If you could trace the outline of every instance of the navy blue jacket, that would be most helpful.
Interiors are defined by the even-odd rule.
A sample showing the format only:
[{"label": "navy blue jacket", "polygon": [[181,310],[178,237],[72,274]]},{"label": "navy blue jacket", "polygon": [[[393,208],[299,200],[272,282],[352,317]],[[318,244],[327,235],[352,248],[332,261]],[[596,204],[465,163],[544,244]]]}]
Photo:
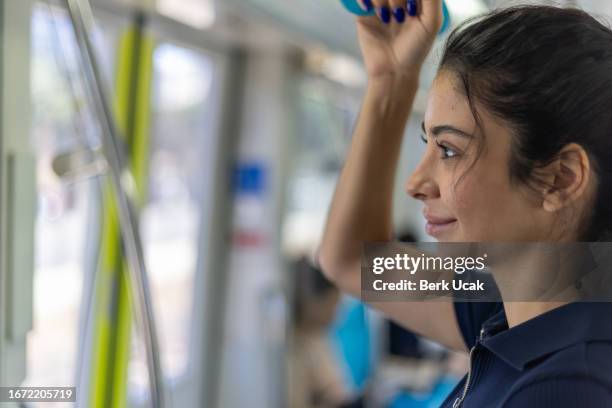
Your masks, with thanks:
[{"label": "navy blue jacket", "polygon": [[612,407],[612,302],[578,302],[564,305],[509,329],[502,303],[482,302],[455,302],[455,311],[464,340],[471,352],[471,370],[447,398],[441,407],[490,408],[597,408]]}]

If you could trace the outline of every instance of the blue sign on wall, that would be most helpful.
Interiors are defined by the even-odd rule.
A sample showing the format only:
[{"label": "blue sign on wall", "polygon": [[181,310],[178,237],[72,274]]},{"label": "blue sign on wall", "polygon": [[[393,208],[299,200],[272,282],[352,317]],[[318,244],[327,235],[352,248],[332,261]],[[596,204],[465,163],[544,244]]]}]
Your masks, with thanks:
[{"label": "blue sign on wall", "polygon": [[246,162],[238,164],[234,169],[233,180],[233,190],[235,194],[240,195],[244,194],[261,195],[265,192],[267,182],[266,171],[264,165],[258,162]]}]

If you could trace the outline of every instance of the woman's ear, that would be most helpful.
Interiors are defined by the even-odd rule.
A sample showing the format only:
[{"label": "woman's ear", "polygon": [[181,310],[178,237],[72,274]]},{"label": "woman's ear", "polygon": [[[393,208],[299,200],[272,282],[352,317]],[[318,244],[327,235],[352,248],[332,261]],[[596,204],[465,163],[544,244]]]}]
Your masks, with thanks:
[{"label": "woman's ear", "polygon": [[543,200],[542,205],[544,210],[550,212],[555,212],[567,206],[576,201],[585,194],[591,178],[591,169],[589,157],[583,147],[575,143],[571,143],[562,148],[556,159],[542,169],[542,174],[548,184],[543,193]]}]

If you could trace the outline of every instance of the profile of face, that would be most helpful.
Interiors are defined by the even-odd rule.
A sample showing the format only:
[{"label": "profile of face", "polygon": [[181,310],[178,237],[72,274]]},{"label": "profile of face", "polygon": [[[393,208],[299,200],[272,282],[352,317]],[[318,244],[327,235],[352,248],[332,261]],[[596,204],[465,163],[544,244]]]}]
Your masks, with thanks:
[{"label": "profile of face", "polygon": [[424,203],[423,213],[427,220],[426,233],[441,242],[521,242],[548,241],[559,215],[555,209],[544,205],[544,199],[523,183],[511,182],[510,163],[512,140],[512,130],[484,109],[477,106],[483,133],[479,133],[468,99],[462,91],[454,74],[450,71],[442,70],[436,78],[431,89],[423,125],[424,131],[422,137],[428,146],[419,164],[407,181],[405,189],[410,196]]}]

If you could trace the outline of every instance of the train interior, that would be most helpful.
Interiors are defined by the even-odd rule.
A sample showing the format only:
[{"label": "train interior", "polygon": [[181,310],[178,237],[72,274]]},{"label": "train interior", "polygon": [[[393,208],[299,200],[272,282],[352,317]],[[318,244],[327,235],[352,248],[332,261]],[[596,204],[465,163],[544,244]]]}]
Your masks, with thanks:
[{"label": "train interior", "polygon": [[[367,82],[356,37],[353,17],[338,0],[7,0],[0,3],[0,297],[0,386],[75,386],[77,407],[437,407],[467,370],[467,356],[451,352],[396,325],[360,301],[339,292],[312,263]],[[424,150],[418,133],[440,51],[448,32],[465,20],[512,2],[491,0],[446,0],[446,21],[421,76],[421,84],[407,129],[395,184],[393,220],[399,241],[427,241],[419,204],[406,195],[403,184]],[[612,18],[612,2],[605,0],[578,0],[553,3],[579,6],[608,19]],[[63,403],[30,403],[21,406],[36,407],[67,406]]]}]

